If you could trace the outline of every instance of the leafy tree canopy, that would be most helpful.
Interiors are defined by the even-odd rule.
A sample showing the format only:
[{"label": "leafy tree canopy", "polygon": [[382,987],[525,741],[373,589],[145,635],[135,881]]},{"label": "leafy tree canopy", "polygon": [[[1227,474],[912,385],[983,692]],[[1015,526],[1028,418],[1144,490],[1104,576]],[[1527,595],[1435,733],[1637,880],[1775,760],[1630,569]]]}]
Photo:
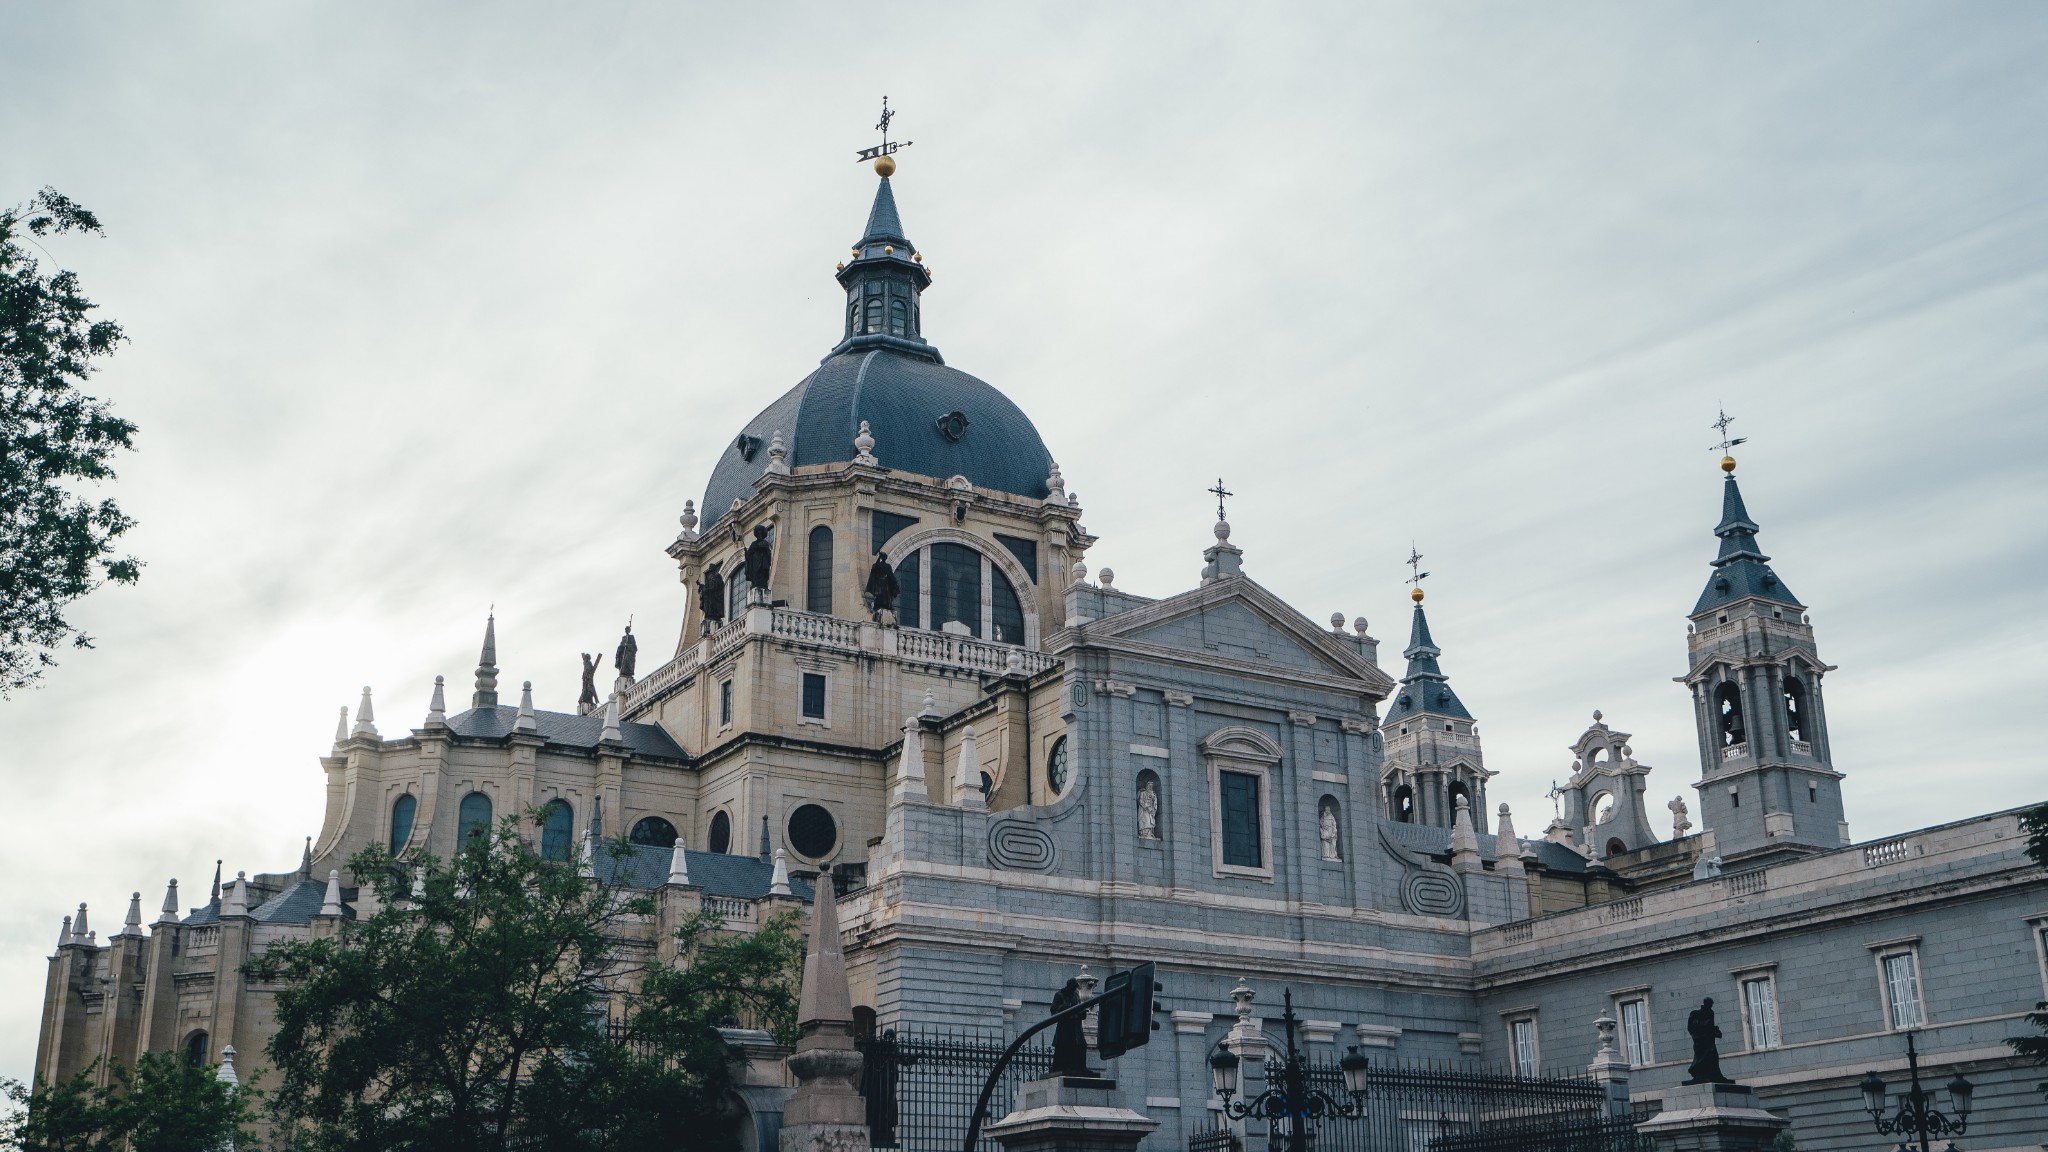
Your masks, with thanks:
[{"label": "leafy tree canopy", "polygon": [[103,233],[94,213],[47,187],[24,208],[0,209],[0,698],[39,679],[59,646],[88,647],[91,640],[65,620],[66,606],[105,582],[134,583],[142,565],[132,557],[113,557],[113,542],[133,524],[110,499],[90,500],[78,492],[80,483],[111,479],[114,452],[132,447],[134,425],[113,415],[108,404],[78,390],[100,358],[111,354],[123,337],[118,323],[89,317],[95,306],[82,293],[74,272],[45,273],[28,246],[38,238],[71,232]]},{"label": "leafy tree canopy", "polygon": [[0,1082],[0,1091],[15,1108],[0,1125],[0,1148],[16,1152],[83,1152],[120,1149],[126,1152],[220,1152],[232,1140],[238,1149],[250,1150],[248,1129],[253,1093],[219,1080],[214,1067],[192,1064],[176,1053],[146,1052],[132,1069],[124,1064],[113,1064],[108,1085],[95,1084],[96,1064],[66,1081],[29,1087],[17,1081]]},{"label": "leafy tree canopy", "polygon": [[[286,1147],[324,1152],[477,1152],[514,1149],[717,1149],[730,1144],[734,1124],[728,1111],[737,1054],[722,1040],[718,1025],[742,1018],[792,1040],[802,948],[797,916],[788,914],[747,935],[723,934],[721,917],[698,914],[678,927],[678,961],[656,962],[627,942],[629,926],[655,914],[654,900],[586,877],[577,865],[543,859],[509,818],[444,863],[432,858],[403,864],[375,845],[350,861],[357,881],[375,892],[376,911],[326,939],[280,943],[248,966],[253,978],[281,983],[269,1055],[281,1078],[271,1102],[275,1140]],[[599,850],[625,854],[631,847],[622,841]]]},{"label": "leafy tree canopy", "polygon": [[[2035,1004],[2035,1010],[2024,1017],[2038,1034],[2008,1038],[2006,1042],[2015,1052],[2039,1065],[2048,1065],[2048,1000]],[[2048,868],[2048,804],[2040,804],[2020,815],[2021,831],[2027,836],[2026,852],[2035,863]],[[2044,1095],[2048,1095],[2048,1082],[2039,1086]]]}]

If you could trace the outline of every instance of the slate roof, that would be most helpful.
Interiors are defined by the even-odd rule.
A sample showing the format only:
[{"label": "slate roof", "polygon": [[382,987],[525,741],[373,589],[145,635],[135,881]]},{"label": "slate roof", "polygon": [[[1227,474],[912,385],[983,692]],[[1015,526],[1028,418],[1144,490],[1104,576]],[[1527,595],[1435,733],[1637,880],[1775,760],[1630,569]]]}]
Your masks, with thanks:
[{"label": "slate roof", "polygon": [[[251,915],[257,922],[268,923],[307,924],[318,914],[325,901],[325,882],[308,878],[300,880],[252,910]],[[345,898],[343,904],[343,913],[346,918],[354,918],[354,912]],[[349,890],[344,889],[344,898]]]},{"label": "slate roof", "polygon": [[1426,713],[1468,720],[1472,717],[1450,686],[1437,661],[1442,651],[1434,645],[1422,606],[1418,603],[1414,608],[1409,645],[1404,652],[1409,664],[1399,690],[1394,696],[1382,725]]},{"label": "slate roof", "polygon": [[1762,553],[1755,537],[1759,526],[1749,517],[1735,478],[1731,473],[1725,479],[1722,517],[1714,532],[1722,541],[1713,565],[1715,569],[1692,612],[1696,616],[1748,597],[1754,597],[1799,607],[1799,603],[1768,565],[1770,557]]},{"label": "slate roof", "polygon": [[[567,747],[593,749],[598,745],[603,727],[603,716],[599,714],[584,716],[536,710],[535,715],[539,733],[551,743]],[[473,708],[449,717],[447,723],[456,735],[492,739],[503,738],[511,733],[518,715],[517,707],[501,705],[492,708]],[[622,720],[620,727],[625,742],[634,754],[686,761],[689,756],[659,725]]]},{"label": "slate roof", "polygon": [[[709,895],[753,900],[766,895],[772,882],[773,864],[755,857],[685,850],[691,882]],[[649,845],[632,845],[625,854],[616,856],[602,849],[595,853],[594,869],[603,881],[638,889],[654,889],[666,884],[672,857],[672,849]],[[790,883],[793,894],[808,904],[815,894],[810,882],[794,877]]]},{"label": "slate roof", "polygon": [[[1444,856],[1450,854],[1450,828],[1411,823],[1391,822],[1386,826],[1397,841],[1410,849],[1435,856]],[[1547,840],[1527,841],[1543,866],[1555,872],[1576,874],[1585,872],[1587,862],[1583,856],[1567,847]],[[1495,837],[1486,833],[1477,833],[1478,848],[1484,860],[1493,861],[1495,852]]]}]

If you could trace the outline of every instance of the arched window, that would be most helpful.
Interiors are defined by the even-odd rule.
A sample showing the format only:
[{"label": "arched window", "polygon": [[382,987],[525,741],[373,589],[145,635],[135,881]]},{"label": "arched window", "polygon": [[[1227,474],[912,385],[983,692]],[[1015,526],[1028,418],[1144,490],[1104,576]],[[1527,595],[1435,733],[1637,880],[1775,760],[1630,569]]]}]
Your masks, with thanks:
[{"label": "arched window", "polygon": [[899,585],[899,595],[896,613],[899,627],[923,628],[921,616],[921,574],[923,550],[911,550],[896,563],[896,573]]},{"label": "arched window", "polygon": [[641,819],[635,823],[630,832],[630,840],[632,844],[653,846],[666,849],[673,847],[679,837],[677,830],[668,820],[657,816],[649,816]]},{"label": "arched window", "polygon": [[1609,858],[1627,853],[1626,844],[1619,838],[1611,838],[1606,844],[1604,855]]},{"label": "arched window", "polygon": [[389,850],[394,856],[401,852],[410,838],[417,809],[417,798],[408,792],[396,798],[392,803],[389,845]]},{"label": "arched window", "polygon": [[890,334],[896,336],[906,336],[908,332],[908,315],[909,311],[907,301],[899,295],[891,299],[889,309],[890,316],[889,327]]},{"label": "arched window", "polygon": [[201,1030],[194,1032],[188,1036],[183,1046],[184,1057],[188,1064],[195,1066],[204,1066],[209,1062],[210,1050],[210,1038],[206,1031]]},{"label": "arched window", "polygon": [[812,528],[808,537],[807,563],[806,612],[828,615],[832,613],[833,537],[832,529],[824,524]]},{"label": "arched window", "polygon": [[749,586],[746,579],[744,563],[736,562],[730,565],[726,583],[728,603],[726,617],[728,621],[736,620],[745,611]]},{"label": "arched window", "polygon": [[1806,735],[1805,720],[1807,693],[1802,681],[1796,677],[1788,674],[1783,681],[1783,697],[1787,732],[1791,740],[1804,742],[1810,738]]},{"label": "arched window", "polygon": [[[1446,797],[1447,815],[1454,819],[1457,808],[1457,801],[1461,796],[1465,799],[1469,809],[1472,804],[1470,789],[1464,781],[1455,780],[1448,787]],[[1474,822],[1475,829],[1480,816],[1476,811],[1471,811],[1468,818]]]},{"label": "arched window", "polygon": [[477,839],[488,840],[493,817],[492,801],[483,792],[472,792],[463,798],[458,808],[458,849]]},{"label": "arched window", "polygon": [[982,636],[982,582],[983,556],[968,546],[951,542],[939,542],[930,546],[932,587],[930,596],[932,624],[942,629],[945,624],[955,622],[965,626],[969,634],[978,638]]},{"label": "arched window", "polygon": [[882,317],[883,299],[878,290],[866,298],[865,329],[866,333],[881,333],[883,324]]},{"label": "arched window", "polygon": [[566,862],[571,858],[574,836],[572,807],[564,800],[555,797],[541,807],[537,821],[541,827],[541,855],[548,860]]},{"label": "arched window", "polygon": [[1613,793],[1603,790],[1595,795],[1592,802],[1593,822],[1597,824],[1603,824],[1609,821],[1614,815],[1617,803]]},{"label": "arched window", "polygon": [[1395,789],[1392,796],[1393,817],[1400,822],[1415,822],[1414,792],[1411,786],[1404,784]]},{"label": "arched window", "polygon": [[1746,739],[1739,688],[1733,681],[1722,683],[1716,691],[1714,698],[1719,728],[1724,746],[1733,746],[1745,743]]},{"label": "arched window", "polygon": [[860,308],[859,297],[850,294],[847,307],[846,334],[849,336],[857,334],[859,330]]},{"label": "arched window", "polygon": [[712,818],[709,826],[706,843],[709,852],[721,854],[729,853],[731,845],[731,825],[729,816],[725,811],[718,811]]}]

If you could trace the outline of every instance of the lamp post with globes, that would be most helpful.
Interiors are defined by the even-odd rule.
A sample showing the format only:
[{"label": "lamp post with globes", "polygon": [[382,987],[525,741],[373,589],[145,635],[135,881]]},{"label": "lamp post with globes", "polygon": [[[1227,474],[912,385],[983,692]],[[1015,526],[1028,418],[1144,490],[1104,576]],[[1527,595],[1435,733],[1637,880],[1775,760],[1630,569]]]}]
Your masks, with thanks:
[{"label": "lamp post with globes", "polygon": [[[1959,1073],[1946,1086],[1954,1117],[1933,1108],[1931,1093],[1923,1089],[1920,1081],[1913,1033],[1907,1032],[1910,1084],[1908,1090],[1900,1095],[1896,1112],[1889,1117],[1885,1113],[1887,1100],[1885,1081],[1874,1071],[1867,1073],[1860,1085],[1866,1108],[1881,1134],[1917,1137],[1921,1152],[1931,1152],[1930,1137],[1960,1136],[1966,1133],[1968,1116],[1973,1100],[1974,1086]],[[1955,1146],[1951,1141],[1947,1150],[1954,1152]]]},{"label": "lamp post with globes", "polygon": [[1265,1119],[1277,1146],[1280,1124],[1285,1123],[1287,1152],[1306,1152],[1310,1146],[1310,1129],[1332,1118],[1355,1119],[1366,1116],[1365,1094],[1369,1083],[1369,1061],[1353,1045],[1339,1063],[1349,1100],[1343,1102],[1309,1085],[1307,1059],[1295,1046],[1296,1021],[1289,989],[1284,995],[1285,1057],[1277,1075],[1267,1074],[1268,1089],[1241,1102],[1233,1099],[1239,1089],[1240,1057],[1223,1046],[1228,1040],[1220,1041],[1210,1063],[1214,1088],[1221,1101],[1224,1114],[1234,1119]]}]

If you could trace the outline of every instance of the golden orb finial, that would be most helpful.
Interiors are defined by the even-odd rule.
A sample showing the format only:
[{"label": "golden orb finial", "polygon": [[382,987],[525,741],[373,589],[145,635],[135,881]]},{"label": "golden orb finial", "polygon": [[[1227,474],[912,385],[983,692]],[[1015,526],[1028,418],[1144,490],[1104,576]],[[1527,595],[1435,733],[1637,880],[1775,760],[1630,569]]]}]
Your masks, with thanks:
[{"label": "golden orb finial", "polygon": [[1724,455],[1720,462],[1720,467],[1723,472],[1727,474],[1732,474],[1736,468],[1737,464],[1736,460],[1730,455]]},{"label": "golden orb finial", "polygon": [[1422,588],[1418,586],[1411,590],[1411,600],[1415,603],[1420,604],[1424,599],[1424,593]]},{"label": "golden orb finial", "polygon": [[874,171],[882,178],[889,178],[897,168],[893,159],[886,154],[877,158],[874,163]]}]

